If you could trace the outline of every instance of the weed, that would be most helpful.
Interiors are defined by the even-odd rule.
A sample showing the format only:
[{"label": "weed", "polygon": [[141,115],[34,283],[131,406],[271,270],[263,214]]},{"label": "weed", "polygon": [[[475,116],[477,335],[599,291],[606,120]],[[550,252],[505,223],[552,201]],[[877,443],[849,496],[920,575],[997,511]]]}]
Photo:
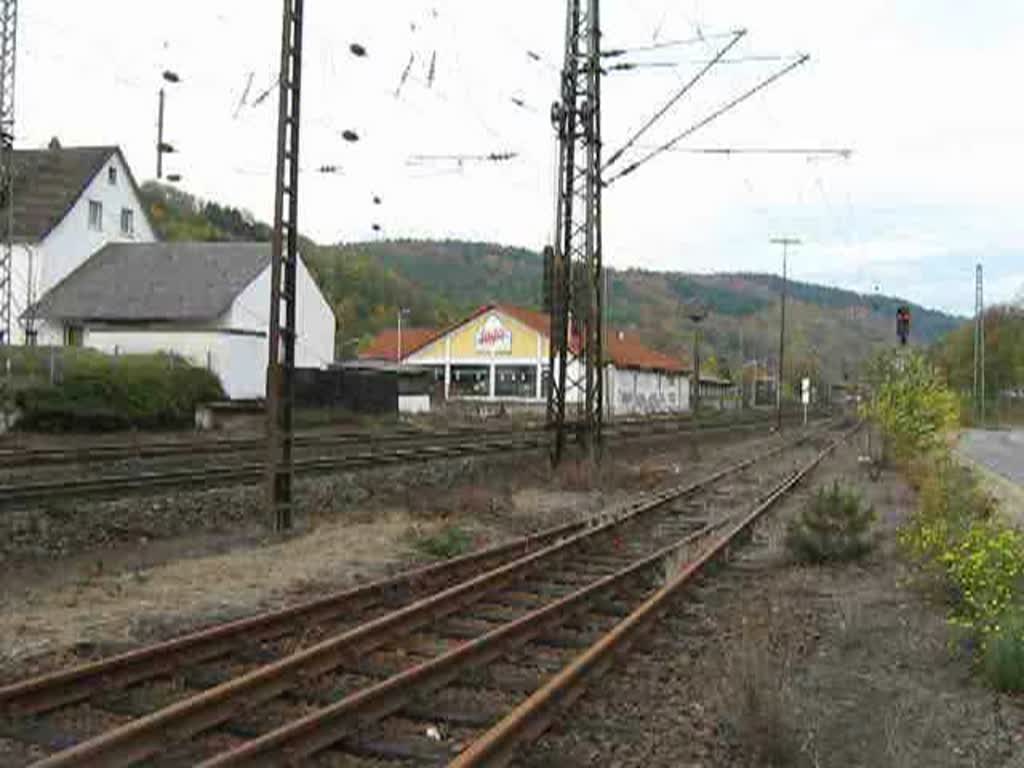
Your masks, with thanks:
[{"label": "weed", "polygon": [[584,492],[592,490],[595,486],[596,480],[594,463],[584,460],[577,460],[563,463],[557,470],[557,475],[561,488],[568,491]]},{"label": "weed", "polygon": [[797,720],[789,678],[791,671],[785,652],[781,658],[767,650],[772,644],[771,632],[768,628],[746,629],[739,644],[730,653],[730,673],[725,685],[731,723],[741,744],[756,760],[758,765],[781,767],[801,764],[802,758]]},{"label": "weed", "polygon": [[788,526],[786,537],[787,546],[793,556],[800,562],[821,563],[852,560],[863,555],[871,548],[870,528],[876,517],[873,507],[865,506],[859,494],[852,490],[844,489],[836,481],[830,489],[821,488],[812,500]]},{"label": "weed", "polygon": [[446,525],[434,534],[423,536],[415,540],[415,547],[423,553],[437,559],[449,559],[462,555],[469,551],[472,546],[472,536],[464,529],[456,525]]},{"label": "weed", "polygon": [[1010,692],[1024,692],[1024,606],[1019,606],[1009,611],[990,636],[986,645],[983,658],[983,667],[985,675],[992,687],[998,690]]}]

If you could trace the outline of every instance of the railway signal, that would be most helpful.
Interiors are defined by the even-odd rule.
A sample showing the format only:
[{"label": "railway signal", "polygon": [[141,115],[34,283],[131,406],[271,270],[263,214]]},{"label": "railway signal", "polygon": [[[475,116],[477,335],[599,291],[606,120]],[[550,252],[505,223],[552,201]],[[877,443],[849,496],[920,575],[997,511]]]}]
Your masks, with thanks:
[{"label": "railway signal", "polygon": [[910,334],[911,318],[911,312],[907,306],[900,306],[897,311],[897,335],[900,341],[901,346],[906,346]]}]

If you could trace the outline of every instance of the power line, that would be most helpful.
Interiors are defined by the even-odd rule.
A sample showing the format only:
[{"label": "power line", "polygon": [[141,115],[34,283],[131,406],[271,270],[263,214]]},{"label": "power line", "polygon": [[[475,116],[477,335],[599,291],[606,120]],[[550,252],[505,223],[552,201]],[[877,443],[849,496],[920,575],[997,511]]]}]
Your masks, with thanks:
[{"label": "power line", "polygon": [[722,39],[739,34],[745,34],[745,30],[732,30],[732,31],[699,35],[689,38],[668,41],[646,45],[611,49],[601,51],[601,57],[610,58],[638,52],[661,50],[666,48],[702,44],[712,39]]},{"label": "power line", "polygon": [[660,119],[707,74],[717,61],[726,55],[746,34],[746,30],[735,31],[731,40],[700,70],[686,83],[650,118],[627,141],[624,146],[612,153],[602,169],[603,171],[613,164],[627,151]]},{"label": "power line", "polygon": [[605,186],[633,172],[662,153],[669,151],[681,141],[736,107],[793,70],[807,62],[810,58],[809,54],[804,54],[795,61],[770,76],[742,94],[724,105],[700,121],[670,140],[626,167],[604,182]]},{"label": "power line", "polygon": [[680,153],[720,155],[820,155],[837,156],[847,160],[853,155],[854,150],[850,148],[784,148],[750,147],[673,147],[665,151]]}]

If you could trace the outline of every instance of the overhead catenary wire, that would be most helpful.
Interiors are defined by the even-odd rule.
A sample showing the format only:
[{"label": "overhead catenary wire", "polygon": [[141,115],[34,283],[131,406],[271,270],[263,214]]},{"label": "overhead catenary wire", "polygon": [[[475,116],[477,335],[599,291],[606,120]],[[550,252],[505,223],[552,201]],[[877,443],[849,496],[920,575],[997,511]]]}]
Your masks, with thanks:
[{"label": "overhead catenary wire", "polygon": [[671,150],[680,142],[755,95],[790,72],[807,62],[810,58],[809,54],[803,54],[797,59],[714,111],[704,118],[670,140],[635,161],[616,173],[604,182],[605,187],[623,177],[632,173],[656,157]]},{"label": "overhead catenary wire", "polygon": [[616,48],[602,51],[601,56],[607,58],[616,57],[627,54],[640,52],[661,50],[667,48],[706,43],[709,40],[726,38],[740,34],[745,34],[745,30],[738,29],[724,32],[696,36],[689,38],[668,41],[639,46]]},{"label": "overhead catenary wire", "polygon": [[817,155],[836,156],[848,159],[853,155],[854,150],[850,148],[798,148],[766,147],[673,147],[667,151],[679,153],[722,155],[756,154],[765,155],[800,155],[813,156]]},{"label": "overhead catenary wire", "polygon": [[603,166],[602,171],[614,164],[624,153],[634,146],[639,139],[676,104],[708,73],[718,60],[727,54],[746,34],[746,30],[737,30],[730,41],[703,67],[688,81],[650,118],[627,140],[624,146],[612,153]]}]

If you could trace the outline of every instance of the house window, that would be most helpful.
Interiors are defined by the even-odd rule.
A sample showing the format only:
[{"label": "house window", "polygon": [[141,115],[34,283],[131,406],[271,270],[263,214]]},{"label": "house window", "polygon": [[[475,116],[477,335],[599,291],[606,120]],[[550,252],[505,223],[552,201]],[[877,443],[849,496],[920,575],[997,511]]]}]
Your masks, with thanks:
[{"label": "house window", "polygon": [[118,175],[116,166],[110,166],[108,169],[108,181],[110,185],[115,186],[117,185]]},{"label": "house window", "polygon": [[489,396],[490,370],[489,366],[452,366],[451,375],[450,395],[454,397],[467,396]]},{"label": "house window", "polygon": [[89,228],[96,231],[102,231],[103,208],[100,202],[90,200],[88,206]]},{"label": "house window", "polygon": [[537,371],[536,366],[497,366],[495,370],[495,395],[500,397],[535,398],[536,394],[536,379]]},{"label": "house window", "polygon": [[84,327],[77,325],[67,325],[65,328],[65,346],[72,347],[84,347]]},{"label": "house window", "polygon": [[127,235],[134,235],[134,214],[133,210],[124,207],[121,212],[121,233]]}]

